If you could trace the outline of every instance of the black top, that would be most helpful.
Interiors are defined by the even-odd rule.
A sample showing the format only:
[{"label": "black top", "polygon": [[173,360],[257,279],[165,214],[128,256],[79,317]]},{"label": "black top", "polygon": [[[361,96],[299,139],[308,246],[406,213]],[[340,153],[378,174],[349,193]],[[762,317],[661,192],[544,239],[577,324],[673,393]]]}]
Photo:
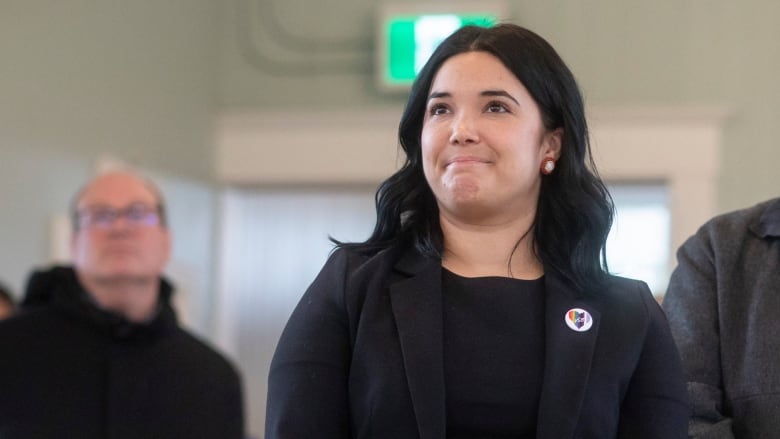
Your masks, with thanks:
[{"label": "black top", "polygon": [[[314,438],[320,439],[445,438],[447,424],[444,356],[442,270],[441,259],[427,256],[401,243],[372,254],[344,248],[335,250],[295,308],[281,336],[269,369],[265,439]],[[547,270],[544,277],[544,378],[538,406],[535,439],[687,439],[689,412],[686,387],[679,357],[661,309],[645,283],[609,275],[603,290],[580,291],[553,270]],[[574,308],[584,309],[592,315],[592,328],[583,332],[572,331],[564,317]]]},{"label": "black top", "polygon": [[522,438],[535,437],[538,407],[542,384],[544,360],[544,278],[525,280],[497,277],[465,278],[444,269],[442,279],[443,299],[444,357],[447,433],[447,438]]}]

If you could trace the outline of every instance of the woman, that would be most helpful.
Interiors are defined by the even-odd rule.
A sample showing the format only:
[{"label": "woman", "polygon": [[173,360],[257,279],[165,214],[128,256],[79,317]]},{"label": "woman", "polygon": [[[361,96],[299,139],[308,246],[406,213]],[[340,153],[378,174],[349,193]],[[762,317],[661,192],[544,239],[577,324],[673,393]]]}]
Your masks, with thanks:
[{"label": "woman", "polygon": [[574,77],[550,45],[534,33],[515,25],[503,24],[492,28],[464,27],[440,44],[413,86],[398,132],[407,158],[402,168],[381,185],[377,193],[377,223],[371,238],[360,244],[340,244],[305,294],[284,330],[271,366],[265,438],[599,438],[685,438],[688,409],[680,361],[661,310],[643,282],[608,276],[602,262],[612,215],[611,199],[592,167],[582,100]]}]

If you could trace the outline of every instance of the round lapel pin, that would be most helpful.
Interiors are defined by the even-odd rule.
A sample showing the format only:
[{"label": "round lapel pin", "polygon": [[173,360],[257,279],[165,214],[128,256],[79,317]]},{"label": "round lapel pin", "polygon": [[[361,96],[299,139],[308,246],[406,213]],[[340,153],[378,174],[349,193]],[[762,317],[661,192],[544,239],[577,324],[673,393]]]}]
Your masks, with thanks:
[{"label": "round lapel pin", "polygon": [[589,312],[579,308],[573,308],[566,312],[565,317],[565,322],[569,328],[577,332],[583,332],[588,331],[592,326],[593,320]]}]

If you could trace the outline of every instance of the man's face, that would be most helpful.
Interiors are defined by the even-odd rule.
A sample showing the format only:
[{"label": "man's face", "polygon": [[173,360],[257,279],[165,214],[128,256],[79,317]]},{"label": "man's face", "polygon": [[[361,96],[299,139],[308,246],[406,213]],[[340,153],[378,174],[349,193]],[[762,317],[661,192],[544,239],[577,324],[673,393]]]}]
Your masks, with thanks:
[{"label": "man's face", "polygon": [[153,191],[139,178],[130,174],[111,173],[99,177],[86,187],[77,203],[77,228],[73,236],[71,249],[74,266],[80,275],[98,280],[147,280],[161,275],[170,255],[170,236],[167,228],[161,223],[158,199]]}]

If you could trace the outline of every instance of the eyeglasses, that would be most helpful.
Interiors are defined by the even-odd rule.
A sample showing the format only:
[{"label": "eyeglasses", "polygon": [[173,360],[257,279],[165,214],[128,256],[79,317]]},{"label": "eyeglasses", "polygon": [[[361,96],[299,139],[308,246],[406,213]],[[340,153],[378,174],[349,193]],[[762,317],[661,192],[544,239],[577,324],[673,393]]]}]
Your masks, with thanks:
[{"label": "eyeglasses", "polygon": [[158,205],[152,206],[142,203],[133,203],[125,207],[117,209],[109,206],[89,206],[77,211],[74,219],[78,229],[96,228],[101,229],[107,229],[111,227],[119,217],[123,217],[129,225],[137,227],[146,227],[162,225],[162,208]]}]

